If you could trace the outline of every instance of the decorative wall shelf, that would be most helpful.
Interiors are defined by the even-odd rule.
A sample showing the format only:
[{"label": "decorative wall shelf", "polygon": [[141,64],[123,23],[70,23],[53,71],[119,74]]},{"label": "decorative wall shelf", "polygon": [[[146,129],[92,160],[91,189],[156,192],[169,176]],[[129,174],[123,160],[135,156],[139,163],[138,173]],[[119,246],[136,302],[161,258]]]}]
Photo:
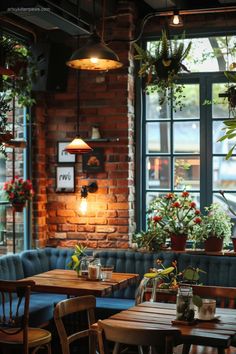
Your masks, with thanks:
[{"label": "decorative wall shelf", "polygon": [[85,142],[96,142],[94,143],[103,142],[118,142],[119,140],[119,138],[100,138],[98,139],[84,139]]}]

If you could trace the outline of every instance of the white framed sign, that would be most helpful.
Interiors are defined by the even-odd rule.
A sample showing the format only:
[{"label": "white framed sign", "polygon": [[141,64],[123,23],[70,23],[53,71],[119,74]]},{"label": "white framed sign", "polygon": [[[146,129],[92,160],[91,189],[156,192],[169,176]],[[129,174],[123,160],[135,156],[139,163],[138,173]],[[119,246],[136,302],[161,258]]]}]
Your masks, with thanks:
[{"label": "white framed sign", "polygon": [[56,192],[74,192],[75,190],[75,170],[74,166],[57,166],[56,169]]},{"label": "white framed sign", "polygon": [[75,154],[71,154],[66,151],[65,152],[65,148],[69,143],[70,142],[61,141],[63,142],[58,142],[57,151],[58,163],[75,163],[76,161],[76,156]]}]

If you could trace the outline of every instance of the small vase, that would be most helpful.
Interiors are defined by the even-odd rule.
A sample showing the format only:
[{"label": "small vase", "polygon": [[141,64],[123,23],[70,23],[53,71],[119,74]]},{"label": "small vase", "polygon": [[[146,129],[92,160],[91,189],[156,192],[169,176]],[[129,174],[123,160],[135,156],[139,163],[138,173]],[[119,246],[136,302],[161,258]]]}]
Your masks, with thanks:
[{"label": "small vase", "polygon": [[175,251],[184,251],[186,246],[187,236],[188,235],[180,235],[172,234],[170,235],[171,239],[171,249]]},{"label": "small vase", "polygon": [[206,239],[204,243],[205,245],[205,251],[208,252],[218,252],[222,251],[223,245],[223,239],[221,238],[219,238],[212,236],[207,239]]},{"label": "small vase", "polygon": [[13,209],[15,212],[22,212],[26,204],[24,203],[12,203]]}]

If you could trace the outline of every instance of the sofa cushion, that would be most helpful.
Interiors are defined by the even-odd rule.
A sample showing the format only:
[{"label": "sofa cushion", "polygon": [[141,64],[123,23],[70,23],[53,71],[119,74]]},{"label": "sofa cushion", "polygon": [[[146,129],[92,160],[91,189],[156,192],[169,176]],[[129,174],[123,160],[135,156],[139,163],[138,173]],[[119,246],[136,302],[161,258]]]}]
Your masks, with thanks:
[{"label": "sofa cushion", "polygon": [[36,250],[31,250],[23,251],[20,255],[22,262],[25,277],[33,276],[33,275],[41,273],[50,270],[49,266],[49,262],[48,258],[44,249],[34,249]]},{"label": "sofa cushion", "polygon": [[178,269],[181,270],[185,269],[188,266],[192,266],[196,268],[199,268],[205,271],[207,273],[200,273],[200,282],[205,285],[233,287],[236,287],[236,276],[235,278],[236,270],[236,258],[231,256],[220,256],[202,255],[184,254],[180,254],[178,258]]},{"label": "sofa cushion", "polygon": [[0,279],[5,280],[16,280],[24,278],[24,272],[20,256],[15,254],[13,255],[0,256]]},{"label": "sofa cushion", "polygon": [[74,250],[73,249],[65,248],[50,248],[50,247],[44,249],[46,255],[48,259],[49,264],[49,268],[50,270],[55,269],[68,269],[68,264],[71,260],[71,256],[74,252]]},{"label": "sofa cushion", "polygon": [[135,304],[135,300],[133,299],[112,298],[111,298],[96,298],[96,308],[95,312],[97,321],[99,319],[104,319],[109,317],[123,310],[127,310],[129,308],[134,306]]}]

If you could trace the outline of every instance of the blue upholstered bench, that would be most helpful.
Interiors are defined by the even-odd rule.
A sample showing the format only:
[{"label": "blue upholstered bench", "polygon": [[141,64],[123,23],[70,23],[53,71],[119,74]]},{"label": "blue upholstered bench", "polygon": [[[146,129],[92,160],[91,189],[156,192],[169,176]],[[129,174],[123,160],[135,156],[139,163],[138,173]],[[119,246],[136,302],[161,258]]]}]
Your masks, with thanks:
[{"label": "blue upholstered bench", "polygon": [[[227,286],[236,287],[236,257],[230,256],[203,255],[168,252],[147,253],[143,252],[137,252],[130,250],[109,250],[103,251],[95,250],[94,256],[99,257],[103,265],[114,265],[115,271],[140,274],[140,279],[151,267],[155,267],[157,258],[162,259],[164,266],[170,266],[173,260],[177,260],[178,264],[178,269],[182,270],[190,265],[200,268],[206,272],[200,274],[201,278],[200,281],[206,285]],[[56,268],[66,269],[74,249],[50,248],[29,250],[16,255],[0,256],[0,279],[9,280],[17,280]],[[97,317],[103,318],[108,316],[121,310],[126,309],[134,305],[135,291],[138,285],[138,281],[137,284],[132,285],[127,288],[116,291],[110,298],[97,298]],[[53,315],[54,304],[64,298],[64,295],[56,294],[50,294],[32,293],[30,309],[30,325],[37,326],[51,319]],[[92,254],[91,250],[88,254]]]}]

